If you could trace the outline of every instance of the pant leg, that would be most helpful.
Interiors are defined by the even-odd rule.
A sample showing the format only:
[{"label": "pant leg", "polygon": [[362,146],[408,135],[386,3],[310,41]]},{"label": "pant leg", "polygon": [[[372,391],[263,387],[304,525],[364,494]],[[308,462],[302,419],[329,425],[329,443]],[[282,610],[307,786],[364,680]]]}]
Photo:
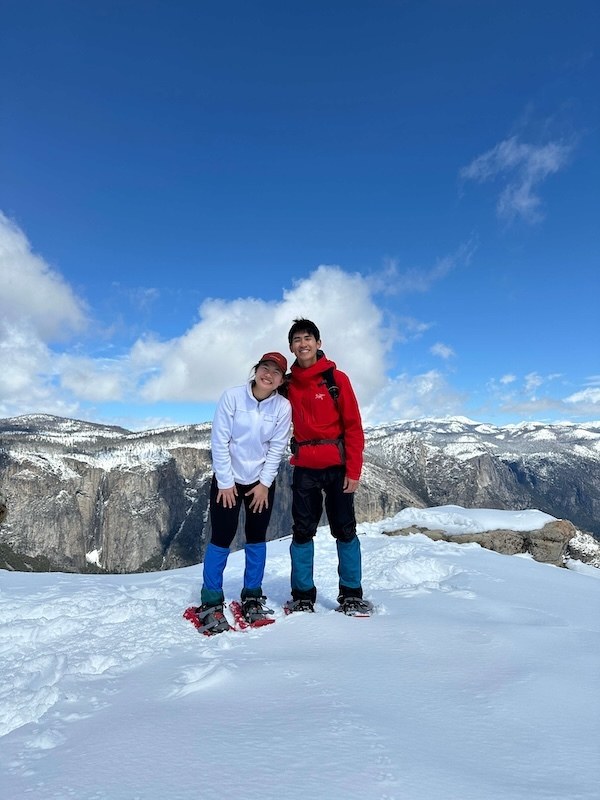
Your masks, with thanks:
[{"label": "pant leg", "polygon": [[322,514],[323,504],[321,481],[321,471],[306,468],[294,467],[292,483],[292,498],[293,540],[297,543],[301,544],[309,541],[314,537]]},{"label": "pant leg", "polygon": [[238,494],[233,508],[226,507],[221,503],[216,502],[218,491],[216,478],[213,474],[210,491],[209,506],[212,533],[210,541],[220,547],[229,548],[235,537],[237,530],[240,513],[243,501],[243,487],[236,484]]},{"label": "pant leg", "polygon": [[218,605],[224,601],[223,584],[223,575],[229,553],[229,548],[234,538],[236,533],[242,501],[239,494],[234,508],[225,508],[221,503],[217,504],[216,500],[218,492],[218,488],[215,475],[213,475],[211,484],[209,509],[212,529],[211,540],[207,546],[204,557],[203,576],[203,585],[201,591],[201,603]]},{"label": "pant leg", "polygon": [[291,566],[291,592],[294,600],[304,599],[308,599],[315,603],[316,597],[316,589],[313,576],[314,566],[314,541],[312,538],[310,541],[300,544],[293,541],[290,546]]},{"label": "pant leg", "polygon": [[[250,509],[251,498],[244,496],[245,514],[245,569],[241,596],[242,600],[248,597],[259,597],[263,596],[262,587],[266,561],[266,536],[273,508],[275,492],[275,481],[268,490],[268,505],[259,512],[254,511]],[[244,488],[245,493],[256,484]]]},{"label": "pant leg", "polygon": [[293,536],[290,548],[291,566],[291,589],[293,598],[316,600],[316,588],[314,584],[314,537],[322,514],[323,502],[320,478],[320,471],[294,467],[292,490],[292,502]]},{"label": "pant leg", "polygon": [[343,489],[345,478],[345,467],[332,467],[325,471],[323,477],[323,488],[325,495],[325,509],[332,536],[339,541],[349,541],[356,535],[356,521],[354,505],[354,493],[345,493]]},{"label": "pant leg", "polygon": [[259,512],[250,510],[251,497],[245,497],[247,491],[257,485],[256,483],[243,488],[244,494],[243,500],[245,508],[245,526],[244,526],[246,542],[253,544],[258,543],[265,542],[268,527],[272,513],[275,494],[275,481],[268,490],[268,505]]},{"label": "pant leg", "polygon": [[262,590],[262,583],[264,575],[266,559],[266,542],[258,543],[245,543],[245,567],[243,583],[243,588],[241,594],[242,601],[248,597],[261,597],[263,593]]},{"label": "pant leg", "polygon": [[362,570],[360,542],[356,534],[356,521],[354,507],[354,493],[344,493],[345,468],[333,468],[328,470],[324,486],[326,511],[331,533],[335,537],[338,556],[338,564],[339,586],[340,595],[362,597]]},{"label": "pant leg", "polygon": [[222,603],[224,600],[223,585],[223,575],[229,553],[229,548],[222,548],[210,542],[206,549],[203,568],[203,585],[201,591],[201,603],[215,605]]},{"label": "pant leg", "polygon": [[339,593],[343,596],[362,597],[362,591],[361,582],[362,576],[361,553],[360,542],[356,534],[350,542],[343,542],[339,540],[336,542],[338,557]]}]

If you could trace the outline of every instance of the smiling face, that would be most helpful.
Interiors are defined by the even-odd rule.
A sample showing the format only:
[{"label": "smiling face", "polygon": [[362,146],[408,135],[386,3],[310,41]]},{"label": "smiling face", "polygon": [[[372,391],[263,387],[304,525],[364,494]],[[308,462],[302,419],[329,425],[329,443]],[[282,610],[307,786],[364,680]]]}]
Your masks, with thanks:
[{"label": "smiling face", "polygon": [[284,375],[280,367],[274,361],[266,361],[259,364],[256,369],[254,379],[253,394],[259,399],[264,399],[280,387],[284,379]]},{"label": "smiling face", "polygon": [[306,368],[317,362],[317,352],[321,345],[321,341],[316,339],[314,335],[306,331],[299,331],[293,335],[290,345],[290,350],[296,358],[300,367]]}]

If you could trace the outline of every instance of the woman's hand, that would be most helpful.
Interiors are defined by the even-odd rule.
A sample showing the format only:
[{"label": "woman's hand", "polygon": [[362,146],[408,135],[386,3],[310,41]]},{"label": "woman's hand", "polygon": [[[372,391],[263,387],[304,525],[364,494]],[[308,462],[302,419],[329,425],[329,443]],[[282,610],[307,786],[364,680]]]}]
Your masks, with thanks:
[{"label": "woman's hand", "polygon": [[259,482],[258,484],[248,491],[245,495],[252,497],[249,507],[252,512],[259,513],[261,512],[268,507],[268,488]]},{"label": "woman's hand", "polygon": [[237,496],[237,489],[235,485],[234,486],[226,489],[219,489],[217,493],[216,503],[222,502],[224,508],[234,508],[236,504]]}]

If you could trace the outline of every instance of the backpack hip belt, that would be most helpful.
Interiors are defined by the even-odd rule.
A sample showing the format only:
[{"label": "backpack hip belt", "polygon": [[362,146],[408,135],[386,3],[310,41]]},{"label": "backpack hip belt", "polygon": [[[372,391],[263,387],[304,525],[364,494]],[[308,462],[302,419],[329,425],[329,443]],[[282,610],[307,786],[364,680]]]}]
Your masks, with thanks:
[{"label": "backpack hip belt", "polygon": [[299,451],[300,447],[308,445],[318,445],[333,444],[337,446],[341,457],[342,463],[345,463],[345,457],[344,438],[343,436],[333,439],[314,439],[302,441],[297,441],[293,436],[290,441],[290,450],[293,455],[297,455]]}]

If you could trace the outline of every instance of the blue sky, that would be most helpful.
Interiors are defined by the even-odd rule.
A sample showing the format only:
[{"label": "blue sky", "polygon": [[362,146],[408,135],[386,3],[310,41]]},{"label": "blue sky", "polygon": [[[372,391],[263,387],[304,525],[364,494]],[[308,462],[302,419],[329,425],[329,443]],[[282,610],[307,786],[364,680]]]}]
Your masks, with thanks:
[{"label": "blue sky", "polygon": [[600,419],[598,190],[600,170],[598,94],[600,11],[596,2],[247,2],[5,2],[0,40],[0,351],[0,417],[41,411],[137,428],[208,420],[224,387],[243,382],[264,350],[287,350],[287,331],[296,316],[308,316],[320,325],[324,351],[353,379],[367,424],[425,416],[461,415],[493,423]]}]

